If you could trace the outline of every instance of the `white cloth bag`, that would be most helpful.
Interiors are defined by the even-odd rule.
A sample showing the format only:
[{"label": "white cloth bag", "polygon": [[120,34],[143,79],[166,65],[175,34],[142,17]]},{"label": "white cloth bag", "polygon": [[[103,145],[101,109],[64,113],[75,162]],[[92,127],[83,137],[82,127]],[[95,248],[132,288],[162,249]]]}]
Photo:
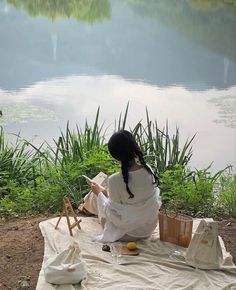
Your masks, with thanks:
[{"label": "white cloth bag", "polygon": [[78,283],[86,277],[87,270],[85,262],[80,260],[80,249],[78,243],[73,243],[75,244],[70,245],[67,249],[61,252],[57,255],[55,257],[49,258],[45,264],[44,272],[45,280],[50,283],[55,284],[74,284]]},{"label": "white cloth bag", "polygon": [[219,241],[218,232],[218,226],[217,222],[212,221],[208,222],[202,219],[194,235],[186,252],[185,259],[187,264],[201,269],[220,269],[223,262],[223,255],[221,246]]}]

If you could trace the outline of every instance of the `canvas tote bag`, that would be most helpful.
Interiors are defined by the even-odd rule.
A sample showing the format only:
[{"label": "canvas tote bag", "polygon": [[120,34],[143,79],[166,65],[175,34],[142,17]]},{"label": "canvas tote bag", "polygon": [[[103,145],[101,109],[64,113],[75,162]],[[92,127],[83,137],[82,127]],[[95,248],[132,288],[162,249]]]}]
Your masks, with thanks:
[{"label": "canvas tote bag", "polygon": [[194,235],[186,252],[185,260],[187,264],[201,269],[218,269],[221,267],[223,260],[223,255],[221,246],[219,241],[218,232],[218,226],[217,222],[212,221],[208,222],[202,219]]},{"label": "canvas tote bag", "polygon": [[45,265],[44,272],[45,280],[50,283],[55,284],[74,284],[78,283],[85,278],[87,273],[86,266],[85,262],[80,260],[80,249],[78,243],[71,244],[67,249],[63,251],[54,257],[48,259]]}]

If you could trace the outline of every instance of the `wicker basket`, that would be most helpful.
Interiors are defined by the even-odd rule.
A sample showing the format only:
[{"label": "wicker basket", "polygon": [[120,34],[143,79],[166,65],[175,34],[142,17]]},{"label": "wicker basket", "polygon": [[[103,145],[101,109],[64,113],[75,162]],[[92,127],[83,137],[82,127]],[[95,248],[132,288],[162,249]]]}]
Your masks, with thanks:
[{"label": "wicker basket", "polygon": [[193,221],[191,217],[184,215],[176,213],[170,212],[159,212],[159,222],[160,240],[165,241],[179,245],[186,248],[188,247],[192,237],[192,231]]}]

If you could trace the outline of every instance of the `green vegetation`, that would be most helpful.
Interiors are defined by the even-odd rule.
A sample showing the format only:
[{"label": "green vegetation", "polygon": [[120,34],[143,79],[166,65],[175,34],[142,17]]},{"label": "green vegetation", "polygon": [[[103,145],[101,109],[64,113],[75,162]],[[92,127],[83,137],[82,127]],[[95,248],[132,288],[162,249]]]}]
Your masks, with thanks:
[{"label": "green vegetation", "polygon": [[[88,187],[82,175],[94,176],[101,171],[109,175],[120,170],[119,166],[109,155],[106,144],[107,136],[103,125],[99,125],[99,108],[93,126],[86,123],[83,129],[76,125],[76,130],[71,130],[68,122],[65,132],[60,135],[53,145],[47,143],[37,147],[15,134],[16,140],[14,144],[5,143],[6,138],[3,129],[0,127],[0,216],[14,216],[54,212],[61,211],[62,198],[66,196],[70,198],[72,204],[76,207],[88,191]],[[213,175],[210,171],[210,167],[199,170],[192,170],[188,165],[192,155],[192,142],[195,136],[184,142],[182,147],[178,127],[173,135],[169,134],[168,122],[161,131],[158,127],[157,122],[151,122],[146,111],[146,122],[139,122],[134,128],[129,128],[135,136],[145,155],[146,161],[152,166],[159,177],[163,203],[163,207],[194,216],[231,216],[236,217],[236,195],[235,190],[236,178],[232,173],[229,166]],[[125,128],[128,114],[128,105],[123,118],[121,114],[115,130]]]},{"label": "green vegetation", "polygon": [[[167,208],[169,210],[181,212],[188,215],[197,217],[216,216],[231,216],[236,217],[236,205],[235,178],[230,172],[231,166],[228,167],[212,175],[209,170],[211,166],[200,170],[192,170],[188,167],[184,167],[180,165],[176,165],[174,169],[167,170],[162,174],[160,186],[162,195],[163,208]],[[222,175],[227,171],[229,172],[226,176]],[[234,180],[234,185],[232,181],[232,180]],[[219,189],[219,183],[221,187]]]},{"label": "green vegetation", "polygon": [[110,1],[108,0],[54,0],[7,0],[7,3],[14,5],[18,9],[22,8],[31,16],[45,16],[53,20],[64,18],[74,18],[80,21],[88,23],[93,23],[102,21],[108,19],[110,19],[111,13]]}]

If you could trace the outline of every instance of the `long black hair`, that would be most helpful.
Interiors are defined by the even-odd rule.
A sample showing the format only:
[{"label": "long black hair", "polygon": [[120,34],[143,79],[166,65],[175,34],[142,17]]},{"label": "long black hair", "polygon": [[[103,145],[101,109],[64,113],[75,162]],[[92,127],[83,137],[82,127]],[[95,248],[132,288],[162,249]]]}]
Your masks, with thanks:
[{"label": "long black hair", "polygon": [[133,135],[128,131],[124,130],[120,130],[112,135],[108,143],[108,149],[112,157],[121,162],[121,168],[123,179],[126,185],[126,189],[129,195],[129,199],[134,197],[134,195],[130,190],[128,185],[128,181],[129,177],[128,171],[133,162],[134,158],[138,158],[140,163],[154,178],[154,183],[159,183],[157,177],[146,163],[144,159],[143,154],[136,141]]}]

